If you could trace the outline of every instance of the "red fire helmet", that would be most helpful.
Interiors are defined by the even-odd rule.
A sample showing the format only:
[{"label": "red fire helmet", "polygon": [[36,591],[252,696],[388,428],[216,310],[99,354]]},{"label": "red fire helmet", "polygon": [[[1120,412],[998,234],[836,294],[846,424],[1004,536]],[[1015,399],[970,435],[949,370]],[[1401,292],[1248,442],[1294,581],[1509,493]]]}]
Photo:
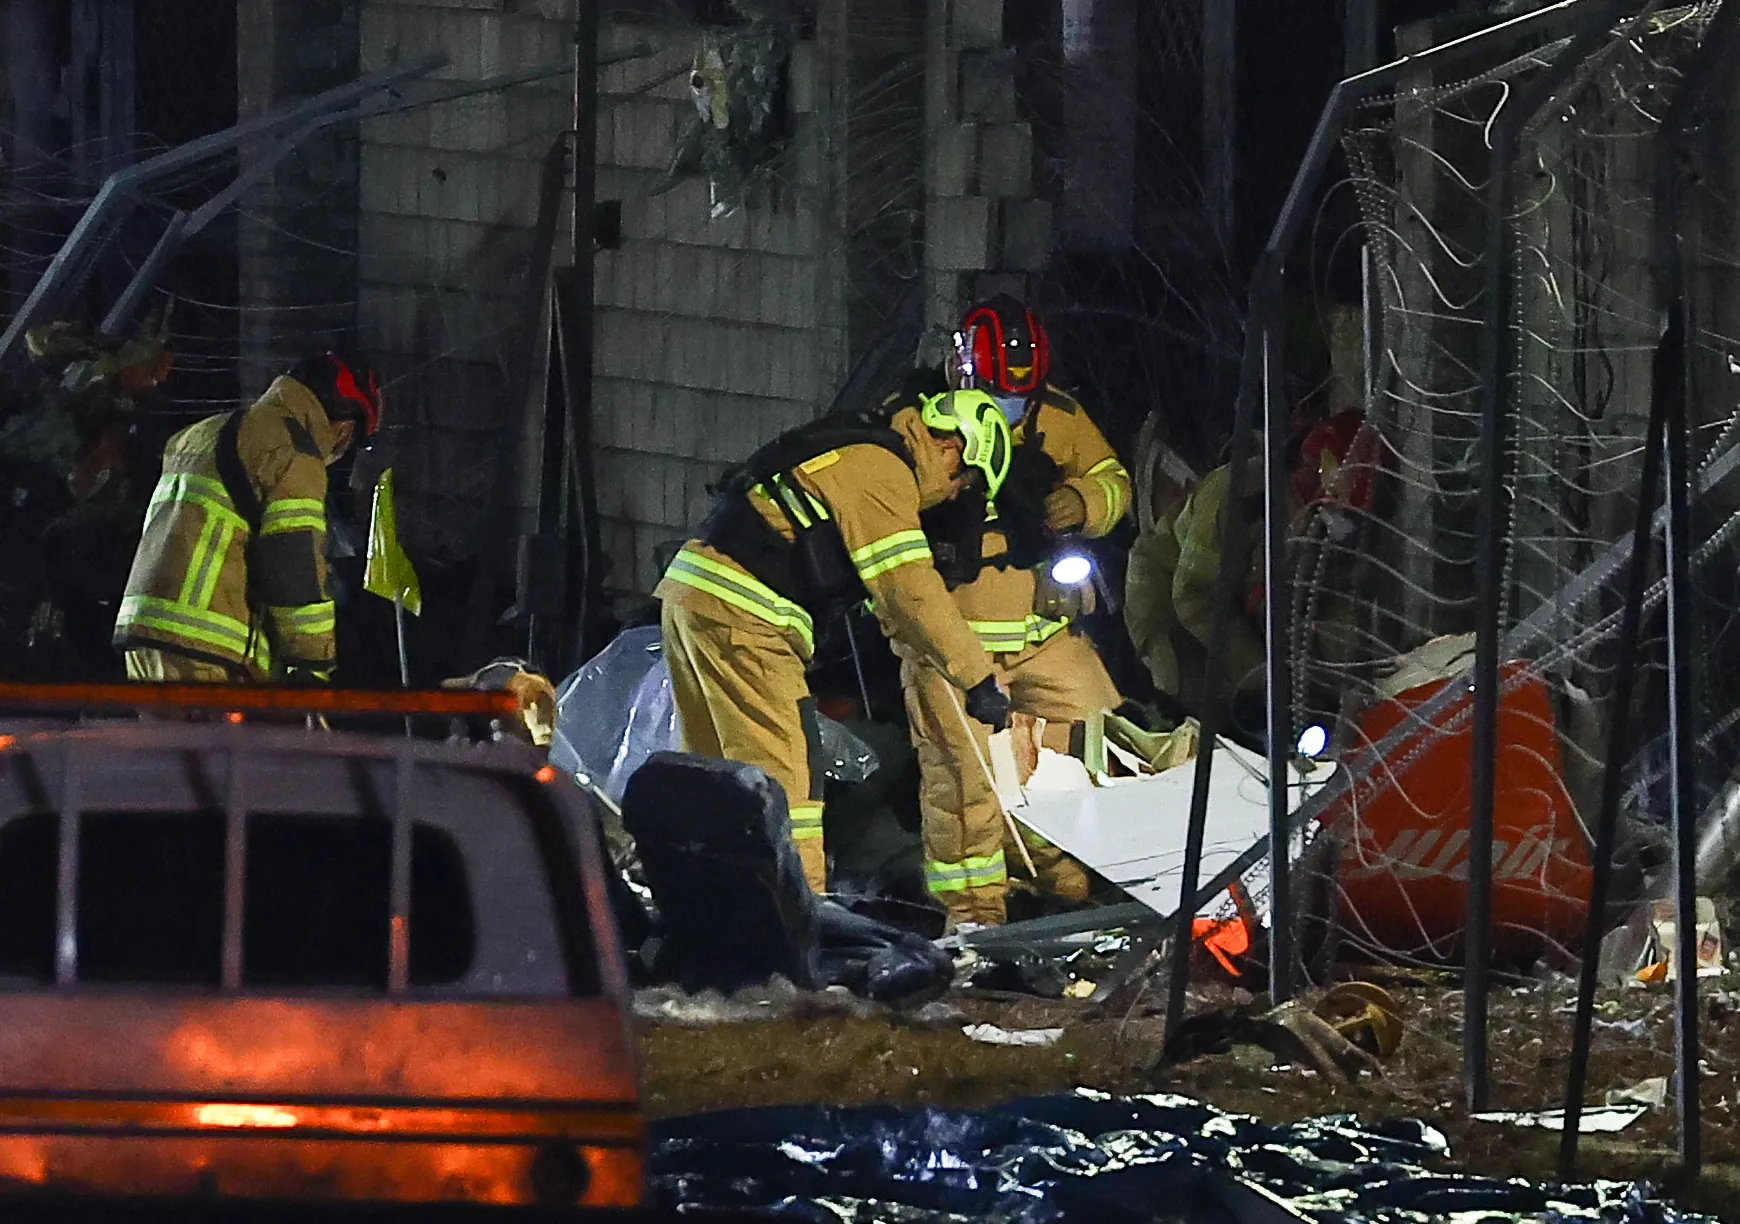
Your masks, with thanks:
[{"label": "red fire helmet", "polygon": [[970,346],[974,377],[982,388],[1003,395],[1024,395],[1040,390],[1049,372],[1050,350],[1047,332],[1031,309],[1004,293],[970,307],[961,320],[960,333]]},{"label": "red fire helmet", "polygon": [[1375,500],[1378,476],[1390,466],[1391,450],[1377,428],[1368,424],[1360,411],[1345,410],[1318,424],[1305,436],[1292,477],[1294,495],[1302,505],[1328,501],[1344,509],[1369,512]]}]

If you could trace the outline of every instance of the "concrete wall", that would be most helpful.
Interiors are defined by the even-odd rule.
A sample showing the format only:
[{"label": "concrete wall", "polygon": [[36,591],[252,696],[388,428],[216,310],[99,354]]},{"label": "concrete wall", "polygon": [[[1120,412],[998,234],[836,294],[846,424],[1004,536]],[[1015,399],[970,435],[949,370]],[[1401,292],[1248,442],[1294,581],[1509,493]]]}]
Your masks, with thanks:
[{"label": "concrete wall", "polygon": [[[712,221],[707,180],[688,178],[661,195],[651,193],[693,108],[686,78],[699,30],[623,24],[606,31],[605,47],[642,42],[656,50],[651,58],[607,69],[601,79],[598,195],[622,201],[623,241],[619,250],[598,252],[596,271],[594,434],[605,547],[615,566],[611,584],[646,591],[656,583],[662,553],[700,520],[710,499],[706,485],[763,443],[825,410],[845,367],[844,253],[833,217],[837,198],[833,92],[824,65],[832,48],[813,41],[800,46],[793,67],[794,144],[776,174],[782,186],[774,203]],[[647,81],[672,78],[647,90]]]},{"label": "concrete wall", "polygon": [[[304,350],[318,343],[348,343],[356,325],[358,139],[355,125],[338,125],[310,138],[241,202],[237,222],[240,322],[239,393],[254,396]],[[354,79],[358,73],[357,30],[359,0],[311,0],[293,5],[271,0],[240,0],[238,5],[237,108],[240,118],[262,114]],[[243,158],[263,155],[271,146],[243,148]]]},{"label": "concrete wall", "polygon": [[[571,123],[571,76],[377,118],[361,126],[358,321],[360,342],[381,359],[388,373],[389,434],[383,446],[394,465],[404,533],[415,555],[452,561],[476,554],[501,447],[515,447],[524,424],[516,391],[535,362],[536,319],[543,277],[531,263],[542,159]],[[360,0],[360,71],[369,72],[441,50],[450,60],[433,78],[445,82],[477,81],[545,64],[560,66],[571,58],[572,5],[565,0],[507,6],[494,0]]]},{"label": "concrete wall", "polygon": [[[691,105],[686,78],[699,30],[668,24],[611,24],[600,37],[604,58],[643,46],[650,53],[601,71],[597,196],[622,202],[623,244],[596,257],[594,460],[611,586],[646,591],[657,581],[660,545],[680,539],[705,511],[707,484],[757,446],[824,409],[844,369],[844,282],[828,141],[835,119],[829,72],[814,40],[800,49],[792,93],[796,142],[778,173],[783,186],[774,205],[711,221],[707,182],[697,177],[653,195]],[[542,157],[569,122],[569,79],[561,79],[369,122],[361,144],[360,329],[363,343],[386,356],[394,417],[404,429],[392,443],[412,546],[454,558],[472,552],[497,447],[513,444],[524,460],[536,447],[537,415],[513,395],[522,374],[541,372],[540,329],[526,324],[541,284],[530,262]],[[441,78],[474,81],[569,55],[572,5],[556,0],[508,13],[491,0],[362,0],[362,71],[444,48],[453,61]]]},{"label": "concrete wall", "polygon": [[[792,143],[774,169],[772,202],[712,220],[707,180],[697,176],[654,194],[691,107],[686,78],[700,30],[667,22],[609,23],[600,40],[606,58],[640,45],[649,54],[604,68],[600,78],[597,196],[622,205],[621,248],[597,253],[593,456],[612,587],[646,592],[657,582],[661,558],[705,513],[709,483],[764,442],[828,408],[854,360],[874,345],[902,295],[919,283],[940,318],[954,315],[984,269],[1040,267],[1050,242],[1050,207],[1032,199],[1032,136],[1014,108],[1014,61],[1001,50],[1001,0],[952,0],[939,46],[950,63],[940,112],[921,92],[924,32],[939,6],[911,0],[820,0],[791,62]],[[523,393],[541,370],[542,270],[531,265],[543,157],[570,122],[568,78],[368,121],[356,142],[355,323],[359,344],[380,358],[389,376],[389,431],[380,448],[397,469],[403,529],[414,556],[456,561],[476,553],[498,454],[510,447],[530,477],[538,422]],[[570,0],[325,0],[354,6],[359,73],[444,49],[451,62],[435,78],[467,82],[567,59],[573,18]],[[243,27],[281,31],[301,20],[286,0],[245,0],[256,12]],[[956,161],[942,186],[924,187],[926,158],[936,172],[956,145]],[[889,66],[910,65],[889,115]],[[889,248],[911,257],[890,271]]]},{"label": "concrete wall", "polygon": [[1053,205],[1036,191],[1034,132],[1022,109],[1018,86],[1021,64],[1016,50],[1004,44],[1004,0],[933,0],[928,10],[926,57],[926,124],[927,132],[925,266],[928,283],[927,320],[934,325],[951,325],[971,299],[1004,290],[1024,298],[1028,276],[1046,268],[1053,247]]}]

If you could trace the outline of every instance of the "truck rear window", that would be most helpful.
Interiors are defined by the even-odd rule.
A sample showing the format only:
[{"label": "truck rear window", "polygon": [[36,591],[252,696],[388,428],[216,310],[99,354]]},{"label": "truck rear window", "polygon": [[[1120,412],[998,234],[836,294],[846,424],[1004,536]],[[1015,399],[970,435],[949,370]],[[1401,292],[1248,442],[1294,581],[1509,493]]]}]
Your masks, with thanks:
[{"label": "truck rear window", "polygon": [[[255,811],[246,820],[242,939],[243,989],[351,988],[380,992],[387,989],[390,914],[391,824],[377,817]],[[226,820],[219,810],[171,812],[83,812],[78,820],[76,913],[78,981],[93,984],[154,984],[217,988],[221,980]],[[479,926],[473,882],[458,840],[444,829],[415,820],[411,840],[409,979],[412,989],[467,986],[466,993],[488,993],[504,976],[479,965]],[[0,979],[53,982],[60,817],[37,811],[0,823]],[[558,994],[566,986],[553,947],[546,973]],[[510,975],[509,993],[528,990],[524,973]]]}]

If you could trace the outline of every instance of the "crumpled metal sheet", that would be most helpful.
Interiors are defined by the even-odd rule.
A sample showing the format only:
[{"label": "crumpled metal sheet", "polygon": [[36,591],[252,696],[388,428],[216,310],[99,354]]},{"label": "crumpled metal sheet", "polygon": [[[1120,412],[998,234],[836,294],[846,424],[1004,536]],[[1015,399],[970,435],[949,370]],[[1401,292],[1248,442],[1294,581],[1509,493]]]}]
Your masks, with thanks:
[{"label": "crumpled metal sheet", "polygon": [[1707,1217],[1682,1214],[1660,1203],[1646,1186],[1610,1182],[1561,1187],[1439,1173],[1427,1167],[1450,1154],[1445,1135],[1421,1121],[1365,1125],[1350,1114],[1274,1126],[1181,1097],[1160,1095],[1122,1098],[1083,1090],[973,1112],[902,1106],[833,1107],[799,1106],[725,1111],[656,1123],[649,1172],[655,1204],[668,1211],[726,1211],[779,1219],[927,1224],[998,1220],[1035,1224],[1083,1220],[1106,1224],[1188,1220],[1192,1224],[1276,1224],[1291,1217],[1320,1224],[1421,1224],[1448,1219],[1611,1224],[1693,1224]]}]

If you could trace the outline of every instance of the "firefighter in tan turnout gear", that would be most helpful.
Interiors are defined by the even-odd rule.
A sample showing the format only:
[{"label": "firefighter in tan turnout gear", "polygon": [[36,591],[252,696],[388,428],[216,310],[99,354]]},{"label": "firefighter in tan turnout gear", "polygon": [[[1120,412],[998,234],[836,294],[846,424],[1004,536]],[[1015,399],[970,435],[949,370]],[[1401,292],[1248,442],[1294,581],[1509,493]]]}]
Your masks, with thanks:
[{"label": "firefighter in tan turnout gear", "polygon": [[[987,389],[1011,425],[1015,451],[1009,479],[994,499],[961,499],[926,515],[926,529],[958,606],[994,661],[1016,711],[1045,720],[1044,743],[1067,752],[1071,724],[1093,710],[1118,706],[1120,697],[1090,641],[1071,630],[1070,615],[1087,591],[1060,589],[1049,579],[1051,565],[1072,537],[1101,537],[1131,508],[1131,481],[1115,453],[1075,399],[1047,383],[1049,339],[1031,310],[1002,295],[970,308],[961,322],[948,381]],[[910,729],[921,771],[921,809],[929,891],[948,909],[953,925],[1003,923],[1010,864],[1032,863],[1039,887],[1067,900],[1086,900],[1090,881],[1081,865],[1024,828],[1025,849],[1008,843],[1009,828],[986,770],[988,728],[964,722],[942,675],[922,656],[899,647]]]},{"label": "firefighter in tan turnout gear", "polygon": [[1009,428],[992,400],[980,393],[934,395],[883,422],[863,416],[830,416],[784,434],[729,474],[700,532],[673,559],[655,593],[661,600],[664,647],[687,751],[757,765],[785,789],[793,835],[808,883],[819,892],[826,887],[820,773],[809,760],[816,719],[805,675],[819,625],[868,595],[882,629],[903,650],[925,661],[976,718],[1002,727],[1009,703],[994,677],[991,661],[945,589],[920,523],[920,512],[975,486],[996,492],[1012,456]]},{"label": "firefighter in tan turnout gear", "polygon": [[272,384],[253,406],[204,420],[172,436],[165,449],[163,471],[149,506],[115,628],[114,644],[124,651],[128,678],[147,681],[233,682],[274,678],[294,681],[325,681],[336,665],[335,608],[328,586],[325,550],[328,467],[344,454],[358,433],[374,434],[382,416],[378,378],[369,366],[349,356],[326,352],[306,358]]}]

